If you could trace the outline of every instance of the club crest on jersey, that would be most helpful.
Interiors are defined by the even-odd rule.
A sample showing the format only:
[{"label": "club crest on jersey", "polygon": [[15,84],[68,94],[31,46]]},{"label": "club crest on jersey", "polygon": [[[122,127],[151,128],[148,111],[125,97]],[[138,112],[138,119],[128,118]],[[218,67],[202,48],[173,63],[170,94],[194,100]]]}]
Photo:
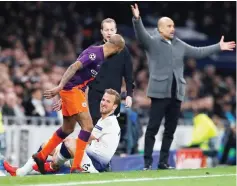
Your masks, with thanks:
[{"label": "club crest on jersey", "polygon": [[83,102],[82,105],[82,107],[87,107],[87,103],[85,102]]},{"label": "club crest on jersey", "polygon": [[96,58],[96,54],[95,53],[91,53],[90,55],[89,53],[89,57],[93,62]]}]

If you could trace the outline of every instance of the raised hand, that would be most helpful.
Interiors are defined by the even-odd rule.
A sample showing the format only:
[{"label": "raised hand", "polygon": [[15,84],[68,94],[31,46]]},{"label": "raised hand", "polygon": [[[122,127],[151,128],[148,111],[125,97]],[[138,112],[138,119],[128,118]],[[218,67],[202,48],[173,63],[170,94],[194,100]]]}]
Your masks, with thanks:
[{"label": "raised hand", "polygon": [[127,96],[125,102],[125,107],[130,108],[132,105],[132,98],[129,96]]},{"label": "raised hand", "polygon": [[228,42],[224,42],[224,36],[222,36],[220,42],[220,47],[222,51],[234,51],[232,50],[236,47],[236,43],[234,41]]},{"label": "raised hand", "polygon": [[137,19],[141,16],[140,15],[139,9],[137,4],[133,5],[135,6],[131,5],[132,12],[134,17]]}]

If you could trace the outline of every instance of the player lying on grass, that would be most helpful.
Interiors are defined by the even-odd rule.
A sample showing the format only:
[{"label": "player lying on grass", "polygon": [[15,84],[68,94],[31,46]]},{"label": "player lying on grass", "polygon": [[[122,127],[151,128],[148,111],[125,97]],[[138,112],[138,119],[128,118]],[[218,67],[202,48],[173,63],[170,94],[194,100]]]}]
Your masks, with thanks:
[{"label": "player lying on grass", "polygon": [[[120,95],[115,90],[111,89],[107,89],[105,92],[100,104],[100,108],[101,118],[97,123],[93,129],[92,134],[90,138],[90,143],[87,148],[84,154],[81,165],[83,172],[96,173],[104,171],[112,158],[118,146],[120,138],[120,128],[116,116],[112,114],[120,103]],[[66,138],[61,145],[56,148],[51,154],[53,157],[51,162],[47,162],[43,165],[47,173],[52,172],[56,173],[62,165],[66,164],[64,165],[71,167],[71,163],[73,160],[76,148],[76,139],[72,138]],[[39,171],[37,166],[31,157],[24,166],[20,168],[13,167],[6,161],[4,161],[4,167],[8,173],[9,173],[13,176],[23,176],[28,174],[33,170]]]}]

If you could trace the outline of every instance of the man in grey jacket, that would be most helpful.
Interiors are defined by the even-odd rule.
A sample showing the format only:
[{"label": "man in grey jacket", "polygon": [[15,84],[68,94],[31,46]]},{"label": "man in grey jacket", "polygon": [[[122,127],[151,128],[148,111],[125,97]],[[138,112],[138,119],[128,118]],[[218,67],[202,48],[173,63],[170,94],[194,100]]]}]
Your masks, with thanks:
[{"label": "man in grey jacket", "polygon": [[148,125],[145,136],[145,144],[144,161],[145,165],[144,170],[151,169],[152,161],[152,154],[155,141],[155,136],[158,132],[163,117],[165,117],[165,121],[164,125],[165,129],[164,131],[158,167],[160,169],[169,169],[168,160],[170,147],[173,140],[173,135],[176,129],[180,112],[181,103],[184,99],[186,82],[183,76],[184,64],[183,57],[188,57],[203,58],[217,52],[227,50],[232,51],[235,47],[235,42],[224,42],[224,38],[223,36],[218,44],[205,47],[194,47],[189,45],[176,37],[175,36],[175,30],[174,23],[169,17],[163,17],[158,20],[158,33],[151,36],[144,27],[142,22],[137,4],[135,6],[131,6],[133,17],[133,24],[136,36],[145,49],[148,60],[149,72],[149,79],[147,96],[151,98],[151,104],[149,124]]}]

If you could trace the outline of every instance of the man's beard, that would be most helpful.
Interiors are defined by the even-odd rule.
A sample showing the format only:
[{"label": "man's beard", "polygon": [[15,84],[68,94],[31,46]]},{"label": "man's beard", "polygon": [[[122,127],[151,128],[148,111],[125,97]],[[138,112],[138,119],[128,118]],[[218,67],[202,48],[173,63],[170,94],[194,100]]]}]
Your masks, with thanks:
[{"label": "man's beard", "polygon": [[100,111],[101,114],[108,114],[110,111],[102,109]]}]

